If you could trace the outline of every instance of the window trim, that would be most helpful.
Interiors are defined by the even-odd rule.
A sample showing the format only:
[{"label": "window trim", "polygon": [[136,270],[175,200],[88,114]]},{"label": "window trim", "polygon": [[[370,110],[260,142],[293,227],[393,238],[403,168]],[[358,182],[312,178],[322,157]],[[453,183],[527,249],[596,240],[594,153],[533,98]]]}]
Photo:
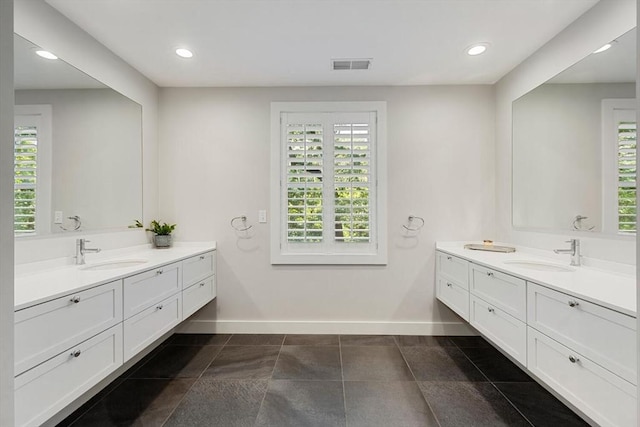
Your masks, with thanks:
[{"label": "window trim", "polygon": [[[371,102],[271,102],[271,174],[270,207],[271,211],[270,244],[271,264],[280,264],[373,265],[387,265],[387,140],[386,117],[386,101],[373,101]],[[375,222],[377,240],[376,253],[367,254],[351,253],[330,254],[322,253],[286,253],[281,250],[285,245],[281,245],[282,231],[282,196],[281,178],[283,150],[281,134],[281,113],[335,113],[337,112],[375,112],[377,116],[375,153],[376,157],[375,172],[376,179]]]},{"label": "window trim", "polygon": [[635,98],[622,98],[618,99],[602,99],[601,104],[602,126],[602,202],[603,231],[622,236],[635,236],[635,233],[625,233],[619,231],[618,216],[618,140],[618,130],[615,123],[617,110],[632,110],[636,113],[636,102]]},{"label": "window trim", "polygon": [[35,230],[33,233],[17,234],[13,233],[16,238],[23,238],[43,235],[51,233],[52,213],[52,163],[53,141],[52,134],[53,130],[52,125],[52,105],[48,104],[37,104],[32,105],[14,105],[14,131],[16,123],[16,116],[39,116],[40,124],[38,142],[38,177],[36,181],[36,219]]}]

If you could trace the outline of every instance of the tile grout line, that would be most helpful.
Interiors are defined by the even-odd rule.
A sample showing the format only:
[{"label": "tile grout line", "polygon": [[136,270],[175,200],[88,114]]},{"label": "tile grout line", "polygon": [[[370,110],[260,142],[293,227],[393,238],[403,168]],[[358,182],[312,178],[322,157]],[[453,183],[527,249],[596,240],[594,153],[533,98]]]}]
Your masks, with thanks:
[{"label": "tile grout line", "polygon": [[344,370],[342,352],[342,347],[341,336],[342,335],[338,334],[338,340],[339,340],[338,344],[340,360],[341,375],[343,396],[343,403],[345,418],[345,427],[348,427],[347,411],[346,398],[346,391],[344,374]]},{"label": "tile grout line", "polygon": [[[74,420],[68,426],[71,427],[75,424],[85,415],[99,403],[101,402],[108,396],[116,389],[122,385],[127,379],[136,379],[130,377],[141,369],[145,365],[155,357],[156,357],[162,347],[168,344],[162,343],[152,350],[139,361],[126,371],[115,379],[101,390],[97,392],[94,396],[85,402],[85,404],[89,402],[92,398],[98,395],[103,390],[116,382],[120,380],[118,384],[113,387],[112,389],[107,392],[93,404],[84,411]],[[123,375],[129,370],[133,368],[136,364],[148,357],[150,356],[148,360],[141,364],[140,367],[126,376]],[[73,414],[74,413],[70,413],[67,417]],[[170,338],[166,340],[169,341]]]},{"label": "tile grout line", "polygon": [[265,400],[268,393],[270,384],[273,378],[273,374],[283,348],[285,340],[286,340],[287,334],[284,334],[276,360],[274,364],[270,375],[267,379],[267,386],[262,399],[258,408],[253,425],[257,425],[259,414],[263,406]]},{"label": "tile grout line", "polygon": [[[164,426],[175,412],[195,385],[202,377],[205,371],[210,367],[213,362],[220,354],[233,335],[231,333],[229,337],[221,347],[209,364],[205,367],[197,378],[193,382],[189,388],[184,394],[180,400],[175,406],[162,423],[161,426]],[[203,345],[199,347],[204,347]]]},{"label": "tile grout line", "polygon": [[[487,380],[499,393],[500,395],[504,397],[507,402],[522,416],[524,420],[530,424],[535,427],[533,423],[525,416],[515,404],[504,395],[494,383],[494,382],[490,380],[486,374],[471,360],[463,349],[463,348],[459,346],[454,341],[454,344],[462,353],[465,357]],[[471,348],[476,348],[474,347],[468,347]],[[477,347],[480,348],[482,347]]]},{"label": "tile grout line", "polygon": [[402,358],[409,370],[420,393],[432,414],[437,423],[438,427],[442,426],[437,416],[430,403],[424,394],[422,390],[419,385],[414,373],[410,365],[407,361],[405,356],[397,340],[396,336],[393,336],[394,341],[400,353]]}]

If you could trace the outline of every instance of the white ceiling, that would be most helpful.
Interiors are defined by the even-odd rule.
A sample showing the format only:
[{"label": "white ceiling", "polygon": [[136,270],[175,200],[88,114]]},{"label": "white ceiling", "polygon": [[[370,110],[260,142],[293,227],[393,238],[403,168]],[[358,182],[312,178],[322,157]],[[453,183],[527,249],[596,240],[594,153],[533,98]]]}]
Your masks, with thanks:
[{"label": "white ceiling", "polygon": [[[51,5],[157,84],[164,87],[235,86],[407,85],[438,84],[493,84],[595,4],[599,0],[45,0]],[[371,71],[331,71],[331,58],[373,58]],[[490,51],[478,57],[468,57],[465,47],[478,42],[490,42]],[[177,57],[173,52],[179,45],[194,50],[194,58],[187,60]]]}]

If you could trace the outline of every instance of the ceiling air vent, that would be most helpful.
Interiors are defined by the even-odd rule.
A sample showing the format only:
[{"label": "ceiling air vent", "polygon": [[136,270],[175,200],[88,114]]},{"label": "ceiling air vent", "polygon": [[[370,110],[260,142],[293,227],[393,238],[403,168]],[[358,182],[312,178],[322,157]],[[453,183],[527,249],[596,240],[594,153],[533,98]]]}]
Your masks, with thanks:
[{"label": "ceiling air vent", "polygon": [[332,59],[332,69],[336,71],[343,70],[369,70],[371,63],[371,59],[364,58],[366,59]]}]

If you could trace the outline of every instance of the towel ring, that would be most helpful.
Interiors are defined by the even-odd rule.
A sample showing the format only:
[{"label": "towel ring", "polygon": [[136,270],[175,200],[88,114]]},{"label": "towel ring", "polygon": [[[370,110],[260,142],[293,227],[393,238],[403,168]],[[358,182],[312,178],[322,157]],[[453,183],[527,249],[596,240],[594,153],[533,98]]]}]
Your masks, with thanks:
[{"label": "towel ring", "polygon": [[[252,225],[246,226],[247,217],[243,215],[242,216],[238,216],[233,218],[230,223],[232,228],[239,232],[247,231],[252,228]],[[243,227],[239,227],[236,225],[238,220],[242,221]]]},{"label": "towel ring", "polygon": [[[409,224],[408,226],[403,224],[403,228],[404,228],[409,231],[417,231],[421,229],[425,225],[425,221],[422,217],[410,215],[408,218],[408,222]],[[414,220],[418,220],[420,224],[415,227],[411,227],[411,223],[412,224]]]},{"label": "towel ring", "polygon": [[572,224],[574,230],[581,231],[592,231],[595,227],[596,226],[592,226],[588,228],[583,228],[582,224],[582,220],[588,219],[588,217],[586,216],[580,215],[576,215]]},{"label": "towel ring", "polygon": [[67,219],[74,220],[74,226],[70,229],[65,228],[63,225],[60,225],[60,229],[64,231],[75,231],[79,230],[82,225],[82,223],[80,217],[76,215],[77,216],[73,216],[67,217]]}]

